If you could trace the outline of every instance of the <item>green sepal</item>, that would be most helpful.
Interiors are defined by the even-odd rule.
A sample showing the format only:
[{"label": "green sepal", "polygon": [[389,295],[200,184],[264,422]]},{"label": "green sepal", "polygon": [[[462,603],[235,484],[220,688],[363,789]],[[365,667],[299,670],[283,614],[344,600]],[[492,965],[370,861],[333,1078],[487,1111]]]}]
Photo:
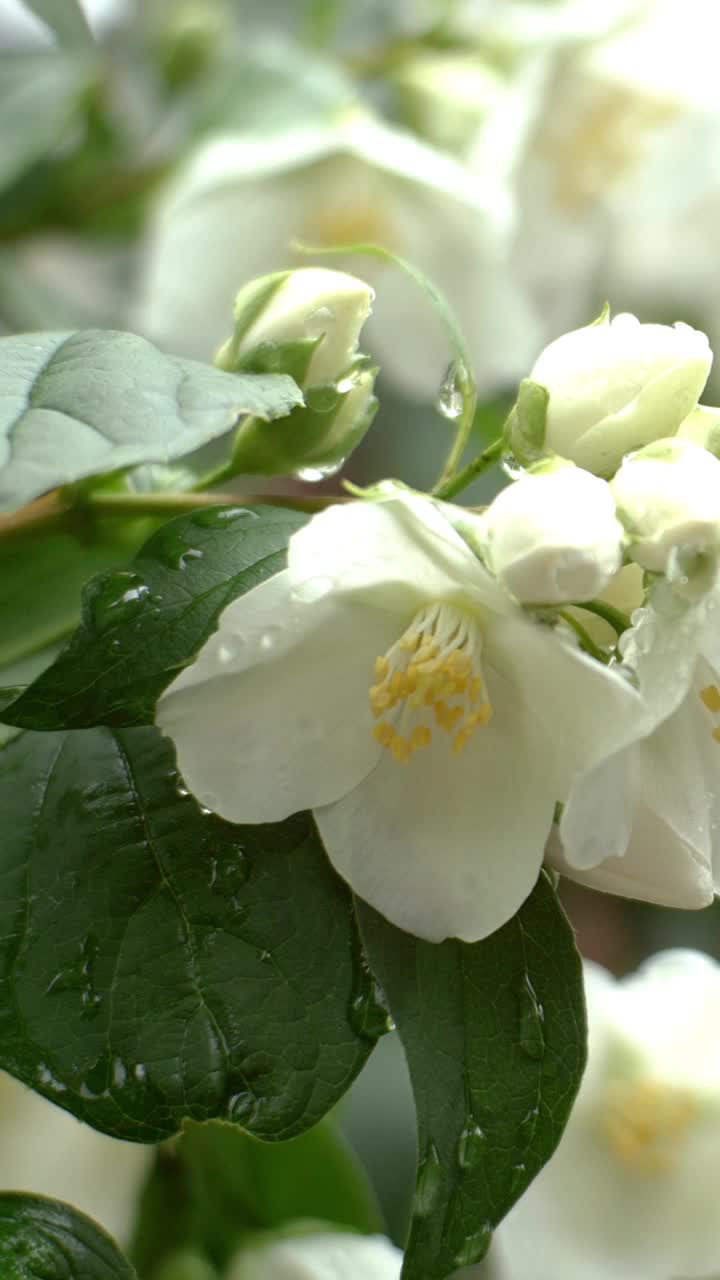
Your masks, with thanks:
[{"label": "green sepal", "polygon": [[550,396],[548,390],[544,386],[525,378],[520,384],[516,402],[508,417],[505,427],[505,438],[509,449],[521,465],[528,466],[538,461],[543,454],[545,445],[547,414]]}]

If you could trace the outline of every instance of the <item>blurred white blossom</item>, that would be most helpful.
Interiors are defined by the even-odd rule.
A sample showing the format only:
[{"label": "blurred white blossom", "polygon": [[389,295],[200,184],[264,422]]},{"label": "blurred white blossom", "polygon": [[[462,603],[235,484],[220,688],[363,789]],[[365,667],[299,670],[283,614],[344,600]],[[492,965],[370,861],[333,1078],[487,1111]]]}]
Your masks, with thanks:
[{"label": "blurred white blossom", "polygon": [[399,1280],[403,1254],[383,1237],[329,1232],[308,1234],[258,1244],[239,1254],[230,1266],[226,1280]]},{"label": "blurred white blossom", "polygon": [[689,1280],[717,1275],[720,1268],[720,1225],[717,1212],[717,1186],[720,1169],[720,968],[714,960],[695,952],[678,950],[657,954],[635,974],[618,982],[598,966],[586,964],[585,976],[589,1024],[589,1062],[574,1109],[556,1153],[500,1227],[496,1242],[513,1280]]}]

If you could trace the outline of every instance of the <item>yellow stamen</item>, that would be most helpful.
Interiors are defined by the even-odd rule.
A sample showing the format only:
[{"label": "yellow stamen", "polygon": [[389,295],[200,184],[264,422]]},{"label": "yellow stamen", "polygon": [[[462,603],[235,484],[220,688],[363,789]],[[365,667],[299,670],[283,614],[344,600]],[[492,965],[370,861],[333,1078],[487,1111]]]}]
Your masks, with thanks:
[{"label": "yellow stamen", "polygon": [[646,1079],[613,1082],[608,1088],[602,1119],[602,1128],[608,1145],[627,1167],[639,1173],[649,1175],[664,1173],[675,1166],[689,1127],[696,1114],[697,1105],[693,1097],[674,1086]]},{"label": "yellow stamen", "polygon": [[374,718],[381,721],[374,729],[375,740],[390,750],[396,760],[406,764],[416,750],[430,746],[433,731],[427,719],[435,721],[452,739],[452,750],[456,754],[463,750],[477,729],[489,723],[492,712],[479,666],[482,641],[476,618],[450,605],[429,605],[417,614],[411,625],[387,653],[376,660],[374,667],[376,682],[369,690],[370,705]]},{"label": "yellow stamen", "polygon": [[700,697],[706,708],[712,713],[716,713],[720,712],[720,690],[717,685],[711,684],[700,691]]},{"label": "yellow stamen", "polygon": [[715,741],[720,743],[720,727],[715,727],[712,731],[712,736]]}]

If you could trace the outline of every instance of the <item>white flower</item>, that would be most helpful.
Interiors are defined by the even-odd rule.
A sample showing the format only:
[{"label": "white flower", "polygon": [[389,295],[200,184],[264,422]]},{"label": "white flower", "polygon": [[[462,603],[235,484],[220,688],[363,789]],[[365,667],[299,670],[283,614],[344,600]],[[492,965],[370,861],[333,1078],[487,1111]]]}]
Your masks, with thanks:
[{"label": "white flower", "polygon": [[559,454],[600,475],[613,475],[626,453],[673,433],[696,406],[709,372],[712,356],[706,336],[681,322],[673,326],[640,323],[634,316],[621,314],[608,323],[594,324],[559,337],[541,353],[529,377],[549,391],[545,446],[547,450]]},{"label": "white flower", "polygon": [[137,1144],[115,1140],[90,1128],[4,1073],[0,1072],[0,1187],[53,1197],[68,1202],[98,1221],[121,1243],[129,1243],[139,1194],[153,1158],[153,1149]]},{"label": "white flower", "polygon": [[227,1280],[399,1280],[403,1254],[383,1237],[338,1233],[314,1233],[258,1245],[238,1254],[230,1266]]},{"label": "white flower", "polygon": [[695,952],[677,950],[656,955],[635,974],[619,982],[597,966],[586,965],[585,975],[589,1022],[589,1061],[578,1099],[556,1153],[501,1226],[496,1237],[514,1280],[694,1280],[720,1272],[720,1228],[716,1206],[720,1161],[720,968],[714,960]]},{"label": "white flower", "polygon": [[686,439],[710,452],[716,457],[720,454],[720,409],[715,407],[700,405],[682,422],[676,434],[676,439]]},{"label": "white flower", "polygon": [[301,377],[296,379],[302,387],[313,387],[335,382],[348,370],[357,353],[360,332],[370,313],[374,292],[361,280],[342,272],[320,268],[306,268],[293,271],[278,272],[254,281],[244,287],[236,297],[234,333],[218,359],[223,366],[232,368],[264,344],[315,343]]},{"label": "white flower", "polygon": [[281,819],[298,810],[312,808],[331,861],[356,892],[400,927],[434,941],[451,935],[474,941],[492,932],[513,915],[535,884],[556,801],[565,799],[572,780],[644,732],[644,705],[623,674],[591,659],[567,636],[529,618],[484,568],[435,505],[408,493],[385,501],[334,506],[314,518],[290,540],[288,569],[227,606],[216,633],[160,700],[157,722],[176,743],[181,773],[202,804],[237,823],[257,823]]},{"label": "white flower", "polygon": [[[505,180],[491,171],[474,176],[451,157],[365,115],[351,114],[331,125],[295,129],[283,134],[218,136],[201,144],[164,193],[150,231],[143,294],[135,326],[165,347],[184,355],[206,359],[226,336],[234,295],[244,280],[278,269],[294,239],[323,246],[372,241],[403,255],[445,292],[464,330],[478,376],[487,386],[521,377],[538,346],[537,330],[524,296],[506,280],[512,207]],[[447,343],[433,306],[399,269],[363,257],[362,268],[378,294],[369,328],[372,349],[390,378],[416,397],[436,394],[448,361]],[[350,258],[351,269],[358,269],[358,258]]]},{"label": "white flower", "polygon": [[703,448],[683,439],[661,440],[626,458],[610,484],[619,515],[628,533],[630,554],[637,563],[654,572],[667,572],[674,553],[680,548],[695,549],[715,555],[720,547],[720,461]]},{"label": "white flower", "polygon": [[698,909],[709,904],[720,882],[719,810],[720,790],[720,645],[716,634],[717,588],[691,604],[678,598],[664,581],[655,585],[648,604],[633,615],[634,627],[621,638],[624,664],[633,672],[645,705],[653,709],[657,728],[604,762],[572,786],[559,826],[548,847],[548,861],[567,876],[594,888],[667,905]]},{"label": "white flower", "polygon": [[621,565],[623,529],[616,517],[614,499],[606,482],[570,464],[524,475],[499,493],[482,517],[487,562],[492,571],[515,597],[524,603],[559,603],[589,600],[601,593]]}]

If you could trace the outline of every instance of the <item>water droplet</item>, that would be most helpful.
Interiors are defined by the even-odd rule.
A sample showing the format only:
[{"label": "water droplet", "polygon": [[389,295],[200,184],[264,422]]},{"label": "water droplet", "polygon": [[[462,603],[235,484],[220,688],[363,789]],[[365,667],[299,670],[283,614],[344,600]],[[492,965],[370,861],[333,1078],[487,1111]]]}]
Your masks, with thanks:
[{"label": "water droplet", "polygon": [[46,994],[53,996],[72,991],[79,991],[81,1007],[80,1016],[86,1019],[92,1019],[99,1013],[103,998],[97,994],[94,986],[93,967],[99,948],[98,940],[90,933],[80,945],[76,958],[55,975],[46,989]]},{"label": "water droplet", "polygon": [[238,892],[247,882],[250,874],[250,859],[239,849],[233,856],[229,856],[226,860],[211,858],[209,887],[227,897]]},{"label": "water droplet", "polygon": [[535,1131],[540,1115],[539,1109],[537,1106],[530,1109],[526,1114],[520,1123],[518,1131],[518,1140],[523,1147],[527,1147],[532,1143]]},{"label": "water droplet", "polygon": [[457,362],[452,362],[448,368],[441,384],[437,402],[438,411],[447,419],[453,421],[461,417],[465,402],[463,393],[459,384],[459,375],[461,371]]},{"label": "water droplet", "polygon": [[335,579],[328,576],[318,576],[306,580],[293,589],[292,594],[295,600],[304,603],[314,603],[332,592],[336,585]]},{"label": "water droplet", "polygon": [[535,1060],[541,1059],[545,1051],[545,1039],[543,1027],[544,1019],[544,1012],[529,978],[526,973],[517,991],[519,1015],[519,1035],[518,1042],[521,1049],[527,1056]]},{"label": "water droplet", "polygon": [[262,950],[258,952],[258,956],[259,960],[263,963],[269,963],[272,959],[272,953],[268,950]]},{"label": "water droplet", "polygon": [[133,1074],[136,1080],[141,1083],[145,1082],[147,1078],[147,1069],[144,1063],[136,1063],[133,1069]]},{"label": "water droplet", "polygon": [[67,1091],[67,1085],[57,1078],[54,1075],[46,1064],[42,1063],[38,1066],[36,1074],[39,1084],[57,1093],[62,1093]]},{"label": "water droplet", "polygon": [[251,1121],[257,1100],[249,1090],[244,1090],[231,1095],[227,1105],[227,1113],[228,1119],[237,1124],[245,1126]]},{"label": "water droplet", "polygon": [[354,994],[349,1007],[349,1018],[351,1025],[357,1034],[367,1039],[375,1041],[381,1036],[395,1030],[395,1024],[389,1009],[381,986],[365,967],[362,974],[360,987]]},{"label": "water droplet", "polygon": [[473,1119],[469,1119],[459,1138],[457,1151],[459,1164],[462,1169],[471,1169],[481,1162],[485,1154],[486,1136],[483,1130]]},{"label": "water droplet", "polygon": [[520,1162],[513,1166],[510,1184],[510,1194],[513,1196],[518,1196],[524,1188],[528,1180],[526,1163]]},{"label": "water droplet", "polygon": [[467,1237],[462,1245],[455,1255],[454,1262],[457,1267],[463,1267],[472,1265],[480,1261],[488,1251],[492,1238],[493,1228],[491,1223],[485,1223],[480,1229]]},{"label": "water droplet", "polygon": [[359,384],[361,376],[361,369],[354,369],[342,378],[336,384],[336,388],[339,393],[345,395],[352,391]]},{"label": "water droplet", "polygon": [[246,643],[243,637],[239,635],[227,635],[219,642],[218,647],[217,654],[219,661],[223,664],[227,664],[237,659],[244,648]]},{"label": "water droplet", "polygon": [[179,783],[176,789],[178,795],[182,798],[187,798],[190,794],[189,790],[183,784]]},{"label": "water droplet", "polygon": [[91,581],[86,589],[87,594],[86,599],[96,629],[101,632],[116,624],[125,623],[133,618],[146,603],[150,595],[150,589],[137,573],[130,571],[106,573]]},{"label": "water droplet", "polygon": [[212,507],[204,508],[193,513],[190,519],[192,523],[201,528],[212,528],[225,526],[243,520],[251,520],[259,518],[258,513],[248,508],[239,507]]},{"label": "water droplet", "polygon": [[264,631],[259,640],[259,647],[261,651],[267,653],[271,651],[275,648],[283,633],[281,628],[276,626],[270,626]]},{"label": "water droplet", "polygon": [[197,548],[190,547],[181,553],[177,562],[177,566],[180,570],[184,570],[195,561],[203,558],[203,551]]},{"label": "water droplet", "polygon": [[437,1148],[431,1139],[427,1146],[425,1154],[418,1168],[416,1187],[413,1202],[413,1212],[416,1217],[426,1217],[431,1213],[440,1193],[444,1179],[444,1173]]},{"label": "water droplet", "polygon": [[208,887],[212,889],[215,885],[217,880],[217,858],[211,858],[210,863],[210,876],[208,882]]},{"label": "water droplet", "polygon": [[314,466],[304,467],[299,469],[294,473],[296,478],[307,483],[317,483],[334,476],[341,470],[345,462],[344,457],[330,463]]},{"label": "water droplet", "polygon": [[512,453],[507,453],[502,455],[500,462],[500,466],[507,476],[512,480],[516,480],[522,478],[525,474],[525,470]]},{"label": "water droplet", "polygon": [[307,407],[312,413],[321,415],[333,413],[339,406],[341,402],[341,398],[335,385],[325,385],[308,389],[305,394]]},{"label": "water droplet", "polygon": [[115,1087],[119,1089],[123,1087],[127,1080],[127,1068],[120,1058],[116,1057],[112,1063],[112,1082]]},{"label": "water droplet", "polygon": [[196,798],[200,811],[203,815],[208,816],[217,811],[218,803],[218,799],[215,793],[208,791],[202,791],[197,793]]},{"label": "water droplet", "polygon": [[305,324],[305,329],[308,336],[313,337],[326,333],[328,329],[335,321],[335,312],[328,306],[321,306],[308,315]]}]

